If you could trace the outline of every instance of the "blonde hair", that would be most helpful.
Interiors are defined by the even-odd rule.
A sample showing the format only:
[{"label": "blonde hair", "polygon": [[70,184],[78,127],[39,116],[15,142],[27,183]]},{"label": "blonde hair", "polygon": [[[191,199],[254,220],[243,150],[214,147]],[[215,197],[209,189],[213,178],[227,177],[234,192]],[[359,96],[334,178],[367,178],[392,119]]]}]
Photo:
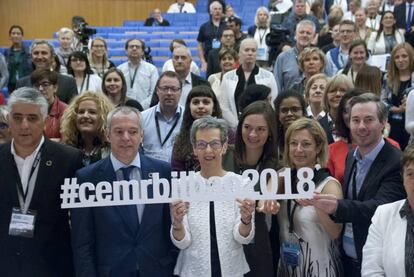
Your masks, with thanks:
[{"label": "blonde hair", "polygon": [[315,164],[318,163],[323,167],[325,167],[327,163],[329,156],[328,144],[326,134],[322,127],[316,120],[303,117],[293,122],[288,128],[286,132],[284,144],[285,145],[284,149],[283,158],[284,165],[288,167],[294,168],[295,166],[289,155],[289,143],[290,139],[295,132],[303,130],[307,130],[311,135],[315,141],[317,148],[320,148],[316,156]]},{"label": "blonde hair", "polygon": [[92,101],[96,104],[98,113],[98,124],[96,137],[102,142],[106,141],[105,135],[106,121],[107,115],[114,107],[110,100],[103,94],[90,91],[86,91],[72,99],[70,103],[64,113],[61,120],[61,125],[62,141],[67,144],[77,146],[79,142],[79,137],[80,133],[76,126],[78,108],[81,103],[88,100]]},{"label": "blonde hair", "polygon": [[315,47],[307,47],[300,53],[298,58],[299,64],[299,68],[303,73],[304,71],[304,62],[306,58],[315,53],[318,54],[322,64],[320,71],[321,72],[323,71],[326,65],[325,60],[325,55],[319,48]]},{"label": "blonde hair", "polygon": [[330,91],[341,86],[344,86],[346,90],[348,90],[354,88],[354,86],[350,78],[347,76],[343,74],[339,73],[332,77],[328,83],[326,87],[325,92],[323,99],[323,104],[325,108],[325,110],[329,112],[330,108],[328,98],[327,96]]}]

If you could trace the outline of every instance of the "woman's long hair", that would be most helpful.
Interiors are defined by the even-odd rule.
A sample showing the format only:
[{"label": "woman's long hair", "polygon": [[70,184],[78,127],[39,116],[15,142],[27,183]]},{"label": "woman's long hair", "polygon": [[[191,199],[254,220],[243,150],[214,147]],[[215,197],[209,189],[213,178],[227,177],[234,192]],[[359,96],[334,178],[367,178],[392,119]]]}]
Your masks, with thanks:
[{"label": "woman's long hair", "polygon": [[[389,10],[387,11],[385,11],[381,17],[380,24],[380,26],[378,30],[377,35],[375,39],[375,41],[378,41],[380,37],[383,32],[383,24],[382,22],[386,14],[390,14],[394,16],[393,12]],[[392,31],[392,35],[395,36],[396,28],[396,24],[394,23]]]},{"label": "woman's long hair", "polygon": [[242,135],[243,126],[245,118],[250,115],[263,115],[264,118],[267,124],[267,127],[269,131],[269,136],[266,142],[263,147],[263,153],[261,158],[260,163],[264,165],[268,164],[268,162],[276,162],[278,159],[277,136],[276,120],[276,116],[273,109],[270,104],[266,101],[255,101],[249,105],[244,109],[242,113],[237,127],[237,131],[235,145],[235,158],[236,166],[240,168],[246,161],[246,146],[243,140]]},{"label": "woman's long hair", "polygon": [[392,51],[391,54],[390,62],[388,64],[388,68],[387,83],[389,87],[394,95],[397,95],[398,91],[400,87],[400,73],[398,68],[396,67],[395,60],[396,53],[401,49],[405,49],[408,55],[410,60],[409,64],[409,68],[410,72],[414,72],[414,50],[410,44],[406,42],[398,44],[397,44]]}]

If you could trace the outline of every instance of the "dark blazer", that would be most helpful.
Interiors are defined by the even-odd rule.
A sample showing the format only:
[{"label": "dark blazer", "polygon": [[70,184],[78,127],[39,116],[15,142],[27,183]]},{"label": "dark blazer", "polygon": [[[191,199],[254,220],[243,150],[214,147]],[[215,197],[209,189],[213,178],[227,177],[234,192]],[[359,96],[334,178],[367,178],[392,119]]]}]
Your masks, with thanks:
[{"label": "dark blazer", "polygon": [[206,78],[207,78],[211,75],[217,73],[221,71],[220,63],[219,58],[219,52],[221,49],[222,48],[219,48],[215,49],[211,49],[208,55],[207,64]]},{"label": "dark blazer", "polygon": [[[396,20],[396,27],[399,29],[406,29],[406,4],[405,0],[404,2],[394,7],[394,17]],[[405,40],[413,46],[414,46],[414,32],[409,32],[411,33],[405,33]],[[414,15],[411,22],[411,26],[414,26]]]},{"label": "dark blazer", "polygon": [[144,26],[170,26],[170,23],[166,20],[165,19],[161,22],[159,22],[154,18],[150,17],[145,20]]},{"label": "dark blazer", "polygon": [[407,197],[404,189],[400,172],[400,163],[401,151],[390,144],[389,142],[385,141],[385,144],[372,164],[364,180],[361,188],[356,200],[349,199],[347,194],[352,176],[352,166],[355,160],[353,154],[355,150],[347,154],[346,165],[344,179],[345,183],[344,192],[344,199],[338,201],[338,205],[334,220],[339,223],[352,223],[355,244],[358,260],[362,262],[362,249],[366,241],[369,227],[371,223],[371,219],[375,212],[376,208],[380,205],[396,201]]},{"label": "dark blazer", "polygon": [[[192,87],[198,86],[201,85],[211,86],[210,83],[201,77],[191,72]],[[155,88],[153,93],[150,105],[150,107],[152,107],[158,104],[159,100],[158,96],[156,92],[156,88]]]},{"label": "dark blazer", "polygon": [[[78,94],[77,91],[77,86],[74,78],[70,77],[71,76],[63,75],[58,73],[58,87],[57,94],[60,100],[68,104],[72,98]],[[32,86],[31,81],[31,76],[26,76],[26,77],[19,79],[17,82],[16,88],[25,87],[30,87]]]},{"label": "dark blazer", "polygon": [[69,225],[68,211],[60,208],[61,202],[60,193],[64,178],[73,177],[77,169],[82,166],[82,159],[81,152],[74,148],[56,143],[45,139],[41,154],[41,158],[33,196],[29,209],[37,211],[34,234],[34,238],[26,238],[10,236],[8,234],[12,208],[19,206],[16,184],[18,176],[17,168],[14,164],[14,158],[11,153],[10,142],[0,146],[0,243],[0,276],[13,277],[37,276],[41,277],[70,276],[74,275]]},{"label": "dark blazer", "polygon": [[[149,204],[145,206],[142,220],[138,227],[136,205],[72,209],[72,235],[76,276],[92,277],[97,276],[103,277],[112,276],[116,277],[135,276],[138,264],[141,277],[160,276],[172,276],[178,251],[173,247],[170,237],[171,218],[168,204]],[[107,158],[82,169],[77,172],[78,183],[89,182],[96,184],[101,181],[116,182],[116,176],[109,155]],[[170,165],[164,162],[150,158],[140,154],[141,168],[141,175],[143,179],[148,179],[151,172],[159,172],[161,178],[170,178],[171,172]],[[148,188],[151,194],[151,187]]]}]

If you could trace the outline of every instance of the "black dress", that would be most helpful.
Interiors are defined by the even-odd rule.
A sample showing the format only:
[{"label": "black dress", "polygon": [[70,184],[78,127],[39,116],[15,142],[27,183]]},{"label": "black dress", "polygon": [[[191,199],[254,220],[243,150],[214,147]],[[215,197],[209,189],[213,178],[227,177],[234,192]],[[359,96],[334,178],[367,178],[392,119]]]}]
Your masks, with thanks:
[{"label": "black dress", "polygon": [[[404,150],[408,143],[410,136],[405,129],[405,113],[392,113],[390,110],[388,121],[391,127],[389,137],[393,139],[399,143],[401,150]],[[405,95],[406,89],[410,87],[411,83],[411,78],[410,80],[404,81],[400,83],[400,88],[397,94],[398,95],[392,94],[391,98],[391,102],[392,106],[396,106],[397,107],[401,105],[401,101]]]}]

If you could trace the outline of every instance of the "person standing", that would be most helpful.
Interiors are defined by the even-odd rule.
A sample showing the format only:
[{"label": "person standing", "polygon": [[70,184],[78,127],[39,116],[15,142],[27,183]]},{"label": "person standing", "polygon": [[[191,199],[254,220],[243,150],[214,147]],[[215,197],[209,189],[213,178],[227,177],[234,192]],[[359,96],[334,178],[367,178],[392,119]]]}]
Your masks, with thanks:
[{"label": "person standing", "polygon": [[383,132],[387,118],[387,109],[377,96],[371,93],[366,93],[354,97],[349,101],[350,113],[350,128],[353,141],[357,146],[355,150],[349,152],[346,161],[344,180],[344,199],[339,199],[332,195],[322,194],[314,196],[313,205],[320,211],[329,215],[337,223],[344,223],[342,234],[342,246],[344,253],[342,260],[346,276],[361,276],[362,248],[366,241],[371,220],[376,208],[380,205],[400,200],[406,197],[400,172],[400,163],[401,151],[383,139]]},{"label": "person standing", "polygon": [[74,148],[53,142],[43,136],[43,132],[48,111],[48,102],[39,91],[32,88],[24,87],[14,91],[8,102],[8,108],[10,112],[8,116],[9,131],[13,140],[0,146],[0,154],[2,161],[0,165],[0,266],[2,276],[13,276],[17,277],[32,276],[36,277],[73,276],[72,251],[70,243],[70,235],[68,211],[60,208],[60,187],[63,183],[65,178],[71,178],[82,165],[81,153]]},{"label": "person standing", "polygon": [[[134,205],[72,209],[72,231],[75,267],[77,276],[146,276],[168,277],[172,276],[176,256],[169,235],[169,229],[171,222],[168,204]],[[106,134],[111,145],[111,154],[103,160],[77,171],[76,175],[79,183],[90,182],[96,184],[102,181],[110,182],[124,180],[143,180],[148,179],[150,173],[158,172],[161,178],[170,178],[171,172],[169,164],[148,157],[138,152],[143,136],[143,131],[139,111],[131,107],[123,106],[113,110],[108,114]]]}]

